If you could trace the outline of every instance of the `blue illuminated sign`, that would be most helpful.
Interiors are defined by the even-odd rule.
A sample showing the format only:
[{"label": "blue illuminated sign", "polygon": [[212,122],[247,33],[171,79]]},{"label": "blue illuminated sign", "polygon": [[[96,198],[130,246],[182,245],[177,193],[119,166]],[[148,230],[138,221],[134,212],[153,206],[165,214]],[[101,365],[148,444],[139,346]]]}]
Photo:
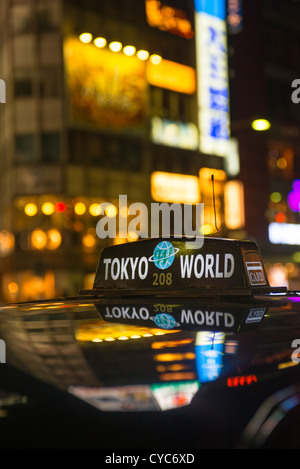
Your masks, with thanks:
[{"label": "blue illuminated sign", "polygon": [[220,156],[228,156],[229,152],[230,129],[229,110],[229,96],[227,52],[226,5],[225,0],[195,0],[195,21],[196,43],[198,89],[198,109],[199,143],[200,151],[206,154],[214,154]]},{"label": "blue illuminated sign", "polygon": [[201,12],[206,13],[219,18],[223,20],[225,20],[226,15],[225,4],[224,0],[195,0],[195,8],[196,12]]}]

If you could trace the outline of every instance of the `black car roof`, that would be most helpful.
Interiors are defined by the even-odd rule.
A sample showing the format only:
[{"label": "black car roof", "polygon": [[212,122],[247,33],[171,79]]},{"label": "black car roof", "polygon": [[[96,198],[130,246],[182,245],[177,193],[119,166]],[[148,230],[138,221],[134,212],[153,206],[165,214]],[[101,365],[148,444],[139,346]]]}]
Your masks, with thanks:
[{"label": "black car roof", "polygon": [[[298,350],[300,343],[300,293],[270,287],[268,283],[253,288],[249,285],[231,289],[197,288],[145,290],[139,287],[135,290],[123,284],[120,288],[104,290],[96,281],[93,290],[83,291],[78,297],[5,305],[0,308],[0,337],[6,345],[6,363],[1,366],[1,388],[13,389],[32,397],[39,402],[39,411],[55,424],[53,415],[59,411],[65,427],[78,426],[62,445],[102,448],[234,448],[240,446],[265,446],[271,435],[262,431],[273,410],[284,403],[285,407],[282,418],[298,410],[298,389],[299,385]],[[59,437],[67,438],[52,430],[47,444],[57,446]],[[287,446],[291,441],[291,435],[286,430],[280,443]],[[272,419],[266,427],[277,427]],[[272,399],[271,411],[268,403]]]}]

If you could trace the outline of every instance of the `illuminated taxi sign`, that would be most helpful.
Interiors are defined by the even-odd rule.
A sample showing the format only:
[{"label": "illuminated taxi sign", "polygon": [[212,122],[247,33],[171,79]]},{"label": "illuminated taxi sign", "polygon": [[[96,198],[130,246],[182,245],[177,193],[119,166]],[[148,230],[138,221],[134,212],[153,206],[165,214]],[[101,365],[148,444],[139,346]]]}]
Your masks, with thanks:
[{"label": "illuminated taxi sign", "polygon": [[171,238],[162,238],[148,239],[126,244],[108,247],[102,251],[95,278],[93,291],[107,292],[128,291],[138,295],[145,293],[158,294],[164,291],[197,293],[204,292],[211,294],[219,291],[228,294],[235,292],[242,294],[251,294],[251,291],[269,291],[270,289],[260,252],[255,242],[214,238],[200,238],[195,240],[173,237]]}]

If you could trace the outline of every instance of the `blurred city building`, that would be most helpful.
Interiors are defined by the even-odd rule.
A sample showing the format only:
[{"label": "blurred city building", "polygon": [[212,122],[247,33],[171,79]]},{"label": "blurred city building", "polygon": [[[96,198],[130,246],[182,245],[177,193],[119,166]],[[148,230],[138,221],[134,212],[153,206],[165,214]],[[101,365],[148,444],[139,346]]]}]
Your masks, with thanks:
[{"label": "blurred city building", "polygon": [[[243,2],[242,19],[236,34],[229,34],[229,48],[231,108],[231,124],[232,134],[239,140],[240,158],[240,177],[244,184],[246,229],[248,236],[253,237],[258,241],[265,258],[270,280],[274,285],[285,284],[300,289],[300,272],[299,267],[300,253],[298,185],[297,181],[300,177],[300,105],[292,100],[292,93],[296,91],[291,85],[299,76],[300,50],[299,42],[300,32],[300,2],[296,0],[255,0],[250,2]],[[252,124],[256,119],[263,129],[266,122],[270,127],[264,131],[253,131]],[[239,2],[232,1],[232,6]]]},{"label": "blurred city building", "polygon": [[[96,232],[100,203],[109,202],[105,216],[115,217],[118,226],[121,218],[129,214],[119,212],[118,196],[126,193],[129,205],[135,202],[204,203],[205,211],[203,233],[209,235],[219,229],[222,236],[256,238],[268,255],[272,266],[272,242],[268,229],[273,223],[298,223],[298,213],[289,208],[288,197],[297,174],[299,131],[299,107],[291,101],[291,82],[297,77],[299,21],[299,4],[292,1],[254,0],[243,5],[241,1],[155,0],[87,0],[0,0],[0,77],[6,84],[6,100],[0,104],[0,176],[1,180],[0,213],[1,297],[3,301],[25,300],[75,294],[79,289],[91,286],[100,251],[108,243],[133,241],[140,233],[128,231],[126,238],[100,239]],[[291,249],[277,242],[275,252],[287,255],[282,268],[296,269]],[[253,119],[264,117],[272,126],[265,132],[257,132],[250,127]],[[215,205],[213,202],[212,174],[214,178]]]}]

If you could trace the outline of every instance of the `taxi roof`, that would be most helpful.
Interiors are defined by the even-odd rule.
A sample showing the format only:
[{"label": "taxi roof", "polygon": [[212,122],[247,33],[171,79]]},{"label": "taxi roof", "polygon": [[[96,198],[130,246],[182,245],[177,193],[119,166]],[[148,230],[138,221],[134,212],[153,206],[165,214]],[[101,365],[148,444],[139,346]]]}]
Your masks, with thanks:
[{"label": "taxi roof", "polygon": [[[183,448],[236,447],[243,435],[243,430],[258,409],[270,395],[288,387],[300,384],[298,368],[292,360],[293,340],[300,336],[300,311],[299,294],[286,294],[233,298],[224,302],[222,298],[184,298],[178,301],[173,298],[129,298],[111,299],[80,296],[75,298],[7,305],[0,308],[0,336],[6,343],[6,365],[0,369],[1,391],[6,389],[29,397],[29,401],[39,402],[39,415],[51,420],[59,413],[63,435],[56,429],[41,444],[60,446],[104,448]],[[18,442],[28,440],[27,445],[35,447],[42,438],[43,432],[34,440],[23,435],[35,424],[29,421]],[[184,436],[180,430],[184,421],[186,425]],[[69,427],[71,421],[77,431]],[[66,438],[66,427],[70,432]],[[226,433],[227,442],[222,441]]]},{"label": "taxi roof", "polygon": [[[93,290],[82,290],[77,297],[1,305],[0,310],[0,337],[6,345],[6,364],[0,368],[0,391],[7,390],[27,395],[35,402],[31,412],[38,408],[40,417],[33,413],[37,421],[44,419],[49,422],[46,441],[41,430],[29,419],[19,422],[20,434],[18,442],[26,440],[28,446],[44,445],[97,448],[231,448],[253,444],[253,433],[249,429],[257,428],[257,416],[269,397],[277,408],[277,393],[281,391],[287,409],[298,409],[297,399],[287,400],[297,395],[300,384],[297,352],[300,342],[300,293],[270,287],[259,251],[255,243],[205,241],[202,246],[190,246],[186,240],[171,240],[161,246],[166,239],[127,245],[123,249],[105,250],[101,253]],[[168,285],[153,285],[154,273],[172,274],[172,283]],[[167,257],[155,252],[157,246],[169,249]],[[287,445],[291,434],[286,432],[280,443]],[[185,274],[179,291],[180,276],[176,277],[176,269]],[[269,437],[265,435],[257,446],[264,446]],[[140,275],[133,279],[133,272],[138,272],[140,262]],[[57,429],[58,412],[62,430]]]}]

